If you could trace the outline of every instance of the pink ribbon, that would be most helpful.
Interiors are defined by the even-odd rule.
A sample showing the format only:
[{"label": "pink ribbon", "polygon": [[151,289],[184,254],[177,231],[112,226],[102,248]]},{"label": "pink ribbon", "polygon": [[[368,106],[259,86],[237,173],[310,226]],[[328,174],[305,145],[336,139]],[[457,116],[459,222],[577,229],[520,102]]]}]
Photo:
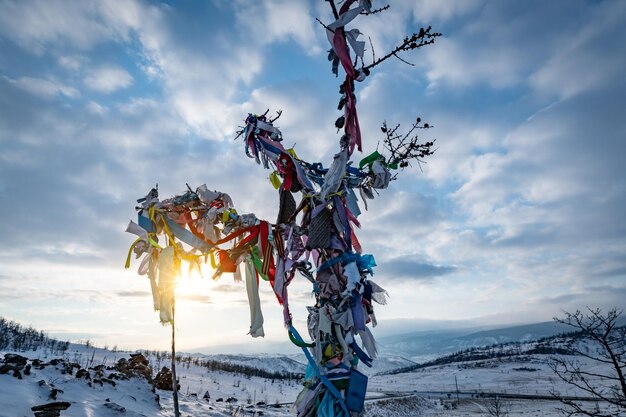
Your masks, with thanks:
[{"label": "pink ribbon", "polygon": [[355,146],[362,153],[361,133],[356,108],[356,99],[350,88],[351,80],[347,74],[346,79],[346,93],[347,99],[345,107],[345,132],[350,135],[349,152],[349,156],[353,153]]},{"label": "pink ribbon", "polygon": [[356,78],[356,71],[352,63],[343,25],[335,27],[334,26],[342,20],[342,16],[350,10],[350,6],[357,0],[347,0],[342,6],[339,12],[340,18],[332,25],[334,28],[334,33],[332,39],[332,46],[339,59],[346,73],[345,88],[346,93],[345,118],[344,132],[350,136],[349,149],[349,156],[353,153],[355,147],[362,153],[361,133],[356,108],[356,99],[351,88],[352,83]]}]

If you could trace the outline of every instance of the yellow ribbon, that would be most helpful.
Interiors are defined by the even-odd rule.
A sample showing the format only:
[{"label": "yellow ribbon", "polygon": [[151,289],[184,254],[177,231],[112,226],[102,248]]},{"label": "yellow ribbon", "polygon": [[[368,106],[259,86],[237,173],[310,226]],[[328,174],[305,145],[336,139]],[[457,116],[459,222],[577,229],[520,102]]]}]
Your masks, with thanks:
[{"label": "yellow ribbon", "polygon": [[130,267],[131,257],[132,252],[137,243],[141,240],[142,240],[142,237],[138,237],[131,245],[128,251],[128,253],[125,264],[125,269],[127,269]]},{"label": "yellow ribbon", "polygon": [[279,189],[280,185],[281,185],[281,181],[280,179],[277,171],[273,171],[270,175],[269,178],[271,183],[274,187],[275,189]]}]

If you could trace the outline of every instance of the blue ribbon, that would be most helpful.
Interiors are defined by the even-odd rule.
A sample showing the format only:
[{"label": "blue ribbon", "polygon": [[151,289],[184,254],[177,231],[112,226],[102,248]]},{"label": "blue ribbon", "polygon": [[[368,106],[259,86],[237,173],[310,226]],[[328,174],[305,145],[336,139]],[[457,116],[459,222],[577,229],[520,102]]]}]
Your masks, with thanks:
[{"label": "blue ribbon", "polygon": [[357,341],[355,341],[350,344],[350,346],[359,359],[366,365],[369,367],[372,367],[372,359],[360,348],[356,342]]},{"label": "blue ribbon", "polygon": [[148,218],[139,214],[138,215],[138,222],[139,226],[140,226],[149,233],[154,232],[155,232],[155,226],[153,222]]},{"label": "blue ribbon", "polygon": [[256,142],[261,145],[264,149],[265,150],[277,155],[280,155],[283,151],[276,147],[270,144],[263,141],[257,139]]},{"label": "blue ribbon", "polygon": [[365,329],[365,317],[363,313],[362,296],[357,290],[353,290],[352,295],[351,304],[351,308],[353,319],[355,329],[360,331]]},{"label": "blue ribbon", "polygon": [[[350,415],[344,400],[343,398],[335,386],[328,379],[325,375],[321,374],[320,370],[308,349],[304,347],[300,349],[302,349],[311,367],[316,375],[328,390],[336,399],[345,413],[346,417]],[[305,343],[304,341],[293,325],[290,325],[290,331],[299,342]]]},{"label": "blue ribbon", "polygon": [[351,166],[347,166],[347,171],[348,173],[357,177],[365,177],[365,174],[360,170]]},{"label": "blue ribbon", "polygon": [[356,262],[357,266],[360,271],[366,271],[373,275],[372,267],[377,266],[372,254],[359,255],[358,253],[349,252],[345,252],[342,254],[334,258],[328,260],[323,263],[318,267],[318,271],[321,271],[327,268],[329,268],[341,262],[344,266],[345,265],[351,262]]}]

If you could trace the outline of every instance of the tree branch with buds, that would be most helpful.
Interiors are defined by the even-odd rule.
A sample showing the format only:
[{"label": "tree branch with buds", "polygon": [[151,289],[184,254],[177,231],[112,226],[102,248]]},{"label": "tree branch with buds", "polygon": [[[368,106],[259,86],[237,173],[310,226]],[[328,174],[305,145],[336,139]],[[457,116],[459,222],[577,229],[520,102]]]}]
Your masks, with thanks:
[{"label": "tree branch with buds", "polygon": [[409,130],[409,131],[403,134],[398,132],[400,125],[398,124],[391,129],[384,120],[381,130],[385,135],[383,142],[383,147],[388,151],[390,155],[387,161],[388,165],[396,165],[402,168],[409,167],[412,160],[416,161],[421,171],[421,163],[425,163],[424,158],[433,154],[437,150],[433,148],[435,140],[420,143],[418,135],[413,133],[419,129],[429,129],[434,126],[424,122],[418,117]]},{"label": "tree branch with buds", "polygon": [[418,33],[414,33],[409,37],[405,37],[402,43],[396,47],[389,53],[368,65],[363,68],[366,74],[373,68],[380,64],[392,56],[399,58],[398,54],[402,52],[408,51],[420,48],[434,43],[437,37],[441,37],[441,33],[435,32],[431,32],[432,28],[429,25],[427,29],[421,28]]}]

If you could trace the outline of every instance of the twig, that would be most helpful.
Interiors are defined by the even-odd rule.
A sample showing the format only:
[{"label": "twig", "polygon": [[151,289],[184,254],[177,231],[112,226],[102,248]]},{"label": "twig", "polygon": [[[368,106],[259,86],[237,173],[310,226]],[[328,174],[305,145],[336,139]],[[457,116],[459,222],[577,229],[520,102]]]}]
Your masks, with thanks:
[{"label": "twig", "polygon": [[278,110],[277,112],[277,116],[276,117],[269,120],[269,123],[273,123],[272,124],[281,117],[282,113],[282,110]]},{"label": "twig", "polygon": [[373,10],[369,12],[362,12],[359,14],[366,15],[371,15],[375,14],[380,13],[390,8],[390,6],[389,4],[381,8]]},{"label": "twig", "polygon": [[393,56],[397,56],[399,52],[416,49],[434,43],[437,37],[441,36],[441,33],[431,33],[431,28],[430,25],[427,29],[421,28],[419,32],[414,34],[410,37],[406,37],[403,42],[382,58],[380,58],[369,65],[363,68],[366,72]]},{"label": "twig", "polygon": [[327,30],[333,33],[334,33],[334,30],[331,29],[318,18],[315,19]]},{"label": "twig", "polygon": [[368,36],[368,37],[370,44],[372,52],[372,61],[373,63],[376,59],[375,58],[375,52],[371,38],[371,37]]},{"label": "twig", "polygon": [[403,62],[411,66],[415,66],[416,65],[405,60],[400,57],[395,53],[393,55],[398,59]]},{"label": "twig", "polygon": [[330,5],[335,19],[339,19],[339,15],[335,4],[334,0],[326,0]]},{"label": "twig", "polygon": [[390,129],[384,121],[381,130],[386,136],[382,144],[391,154],[387,161],[390,164],[398,164],[402,168],[410,166],[410,161],[415,160],[422,171],[421,163],[426,163],[423,158],[431,155],[436,151],[432,149],[435,140],[423,143],[418,142],[418,136],[412,134],[416,129],[431,128],[427,123],[420,124],[422,120],[418,117],[406,134],[402,135],[397,133],[400,124]]}]

